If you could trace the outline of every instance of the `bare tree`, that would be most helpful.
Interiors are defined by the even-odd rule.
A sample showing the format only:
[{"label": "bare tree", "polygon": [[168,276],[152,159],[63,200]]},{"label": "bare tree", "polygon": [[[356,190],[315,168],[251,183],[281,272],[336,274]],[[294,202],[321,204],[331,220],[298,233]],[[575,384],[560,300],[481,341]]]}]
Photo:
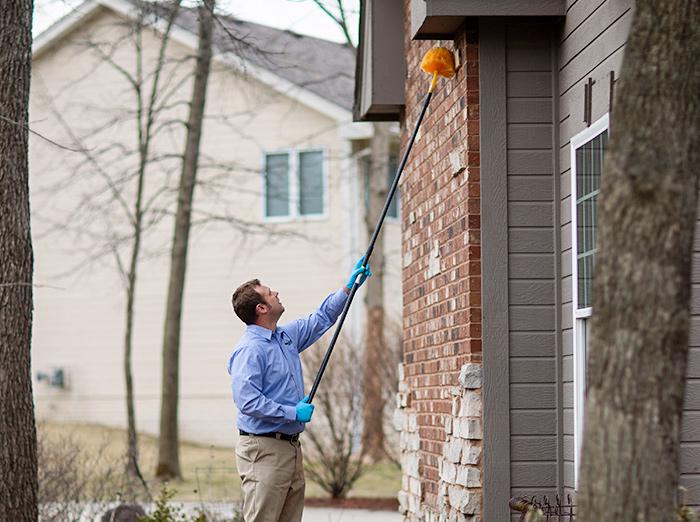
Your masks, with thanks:
[{"label": "bare tree", "polygon": [[[366,456],[374,463],[386,457],[384,412],[386,403],[383,391],[384,386],[382,370],[385,365],[383,361],[386,353],[384,296],[383,276],[384,272],[384,247],[383,236],[379,234],[370,262],[374,275],[368,287],[365,301],[367,309],[363,367],[363,424],[362,441]],[[373,136],[370,143],[369,170],[367,185],[367,206],[365,218],[366,236],[371,237],[381,214],[388,192],[388,171],[390,151],[390,124],[375,122],[373,126]],[[346,40],[346,44],[354,48],[348,17],[348,12],[342,0],[335,0],[335,9],[330,8],[320,0],[314,0],[315,4],[338,25]]]},{"label": "bare tree", "polygon": [[187,131],[186,143],[179,188],[171,255],[171,262],[163,344],[161,410],[158,462],[155,475],[160,479],[181,478],[179,457],[178,416],[180,337],[183,299],[193,199],[198,166],[200,143],[204,118],[204,110],[211,63],[215,0],[203,0],[199,7],[199,39],[194,81]]},{"label": "bare tree", "polygon": [[[168,57],[167,51],[171,33],[180,5],[180,0],[173,0],[166,11],[158,5],[140,2],[134,4],[135,16],[119,23],[123,34],[117,42],[104,42],[99,35],[90,35],[76,45],[96,57],[99,64],[107,65],[125,80],[132,105],[128,111],[121,108],[110,113],[108,108],[92,108],[103,115],[104,119],[82,136],[75,131],[60,107],[55,107],[53,99],[45,100],[59,124],[78,149],[80,160],[71,170],[69,178],[44,189],[51,195],[64,189],[71,184],[83,183],[86,188],[80,203],[61,222],[53,224],[51,231],[69,232],[87,241],[85,260],[77,266],[111,255],[124,284],[125,306],[123,348],[123,368],[126,392],[127,432],[127,470],[145,485],[138,463],[138,450],[132,369],[132,358],[135,316],[134,310],[140,260],[143,255],[144,234],[164,216],[157,208],[159,199],[167,189],[167,179],[151,193],[146,192],[147,179],[158,163],[171,158],[158,157],[152,150],[154,138],[170,124],[163,115],[168,110],[172,93],[172,74],[169,78],[166,72],[177,66]],[[135,149],[110,139],[93,147],[94,138],[122,124],[129,125],[135,134]],[[164,26],[155,62],[145,55],[143,39],[145,34],[159,24]],[[134,65],[121,63],[116,57],[116,51],[126,46],[133,50]],[[65,86],[63,90],[72,88],[72,83]],[[123,221],[128,227],[119,227]]]},{"label": "bare tree", "polygon": [[602,182],[598,256],[594,289],[592,341],[588,365],[588,382],[579,503],[581,521],[677,520],[675,512],[679,467],[679,440],[688,348],[691,257],[696,218],[700,144],[700,71],[696,64],[700,51],[700,4],[695,0],[670,0],[666,2],[637,1],[612,119],[613,129]]},{"label": "bare tree", "polygon": [[[177,360],[172,355],[174,335],[178,344],[189,227],[212,223],[226,223],[236,230],[242,241],[254,234],[271,238],[291,237],[312,240],[305,233],[247,219],[234,209],[233,199],[224,200],[222,193],[237,198],[243,193],[241,178],[262,174],[260,170],[200,154],[198,148],[202,125],[213,120],[231,127],[232,132],[242,116],[253,118],[256,113],[251,106],[242,113],[203,116],[205,84],[195,86],[191,107],[190,121],[184,121],[177,110],[188,103],[181,94],[192,79],[192,56],[170,51],[167,45],[173,26],[194,28],[192,12],[175,1],[157,3],[134,1],[135,15],[119,22],[120,31],[95,32],[77,45],[98,58],[95,69],[106,65],[119,73],[128,91],[128,101],[120,98],[102,107],[88,106],[91,117],[80,120],[91,122],[82,133],[75,130],[75,124],[61,107],[53,107],[51,112],[80,152],[79,163],[69,165],[70,176],[43,189],[48,198],[68,187],[79,187],[83,194],[81,201],[58,224],[52,223],[52,231],[74,233],[85,247],[81,267],[111,255],[124,283],[126,300],[125,357],[130,465],[138,462],[131,359],[138,268],[145,258],[164,255],[170,244],[155,232],[163,219],[174,215],[177,229],[171,254],[173,258],[168,322],[164,342],[163,409],[161,432],[161,458],[164,462],[177,452]],[[222,33],[216,39],[217,52],[265,58],[266,52],[249,41],[230,19],[212,16]],[[121,125],[136,131],[136,146],[113,139],[112,129]],[[173,194],[177,189],[169,182],[177,164],[183,174],[177,212],[173,212]],[[199,194],[205,191],[216,204],[196,209],[192,195],[196,185]],[[160,41],[155,59],[150,58],[147,38],[155,35]],[[97,73],[92,70],[62,87],[68,93],[73,86]],[[196,126],[199,110],[204,121]],[[68,95],[71,104],[82,103]],[[215,172],[203,181],[201,174]],[[266,56],[271,65],[275,56]],[[159,475],[171,474],[170,468]],[[170,147],[164,146],[164,134]],[[189,134],[183,143],[184,130]]]},{"label": "bare tree", "polygon": [[[327,367],[326,380],[334,384],[316,396],[319,410],[311,423],[306,426],[306,437],[309,441],[308,456],[304,464],[308,476],[333,498],[345,498],[354,484],[365,470],[362,445],[358,444],[359,428],[362,413],[360,395],[362,387],[362,375],[358,347],[353,345],[346,336],[342,336],[334,353],[335,362]],[[325,352],[324,346],[316,346],[303,353],[302,360],[307,378],[313,379],[313,373],[320,365]]]},{"label": "bare tree", "polygon": [[135,419],[133,384],[131,369],[131,355],[133,347],[133,333],[134,305],[138,263],[143,229],[143,197],[146,169],[149,160],[150,148],[155,117],[155,112],[161,75],[171,28],[177,15],[180,0],[176,0],[168,18],[168,25],[161,41],[158,59],[155,69],[149,98],[145,99],[144,93],[143,60],[141,40],[143,34],[145,17],[139,16],[136,20],[137,77],[134,83],[134,92],[136,96],[138,125],[139,149],[139,162],[136,197],[133,210],[133,241],[127,276],[127,302],[124,353],[124,368],[127,394],[128,440],[128,469],[139,475],[137,435]]},{"label": "bare tree", "polygon": [[31,70],[32,20],[33,6],[30,0],[2,0],[0,5],[0,68],[2,75],[0,82],[0,522],[25,522],[37,520],[37,446],[31,378],[30,359],[33,301],[33,251],[30,230],[30,216],[28,178],[28,112]]}]

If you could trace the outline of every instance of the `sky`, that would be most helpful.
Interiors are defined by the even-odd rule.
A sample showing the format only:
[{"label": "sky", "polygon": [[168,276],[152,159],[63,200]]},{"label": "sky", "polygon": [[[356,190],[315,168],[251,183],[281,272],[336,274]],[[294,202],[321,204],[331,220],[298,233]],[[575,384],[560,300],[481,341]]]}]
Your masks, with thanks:
[{"label": "sky", "polygon": [[[329,17],[311,0],[219,0],[217,3],[221,10],[245,20],[322,38],[339,42],[345,41],[341,31]],[[77,6],[81,4],[83,0],[35,0],[34,25],[34,35],[39,34],[62,16],[68,13]],[[359,0],[344,0],[344,4],[356,34],[357,31]],[[330,8],[336,5],[336,0],[323,0],[324,4]]]}]

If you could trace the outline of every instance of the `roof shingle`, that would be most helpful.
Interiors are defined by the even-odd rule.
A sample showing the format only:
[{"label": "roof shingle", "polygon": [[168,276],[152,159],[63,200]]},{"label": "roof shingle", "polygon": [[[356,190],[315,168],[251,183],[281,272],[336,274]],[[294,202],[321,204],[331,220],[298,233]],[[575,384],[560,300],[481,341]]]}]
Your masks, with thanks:
[{"label": "roof shingle", "polygon": [[[294,84],[310,91],[348,110],[352,109],[354,89],[355,50],[350,46],[274,28],[250,22],[238,20],[226,15],[218,15],[214,35],[214,45],[219,52],[230,52],[254,65],[265,69]],[[182,8],[176,20],[176,25],[196,35],[197,31],[197,10]]]}]

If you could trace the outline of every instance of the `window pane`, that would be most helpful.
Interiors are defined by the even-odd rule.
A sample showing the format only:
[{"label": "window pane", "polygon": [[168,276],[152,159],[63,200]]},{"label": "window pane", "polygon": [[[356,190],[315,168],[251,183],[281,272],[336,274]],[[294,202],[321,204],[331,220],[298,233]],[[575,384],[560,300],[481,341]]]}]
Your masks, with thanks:
[{"label": "window pane", "polygon": [[578,289],[577,287],[578,303],[578,308],[585,308],[584,300],[583,296],[585,295],[585,288],[584,279],[582,275],[584,271],[584,259],[579,258],[577,261],[577,265],[578,277],[577,281]]},{"label": "window pane", "polygon": [[[391,155],[389,159],[387,182],[387,191],[391,188],[397,173],[398,164],[396,155]],[[399,191],[398,187],[395,193],[391,200],[387,214],[388,217],[397,218],[399,217]]]},{"label": "window pane", "polygon": [[301,215],[318,214],[322,214],[324,210],[323,207],[323,156],[321,152],[304,152],[299,154],[299,211]]},{"label": "window pane", "polygon": [[592,306],[592,284],[597,246],[597,200],[600,189],[600,178],[602,174],[605,152],[607,148],[607,130],[576,150],[576,183],[577,253],[578,280],[577,285],[578,309],[585,308]]},{"label": "window pane", "polygon": [[265,215],[269,217],[281,216],[285,216],[289,215],[289,175],[288,154],[271,154],[266,156],[265,183]]},{"label": "window pane", "polygon": [[592,306],[591,292],[592,284],[592,276],[594,268],[594,254],[588,254],[578,259],[578,308],[580,309]]}]

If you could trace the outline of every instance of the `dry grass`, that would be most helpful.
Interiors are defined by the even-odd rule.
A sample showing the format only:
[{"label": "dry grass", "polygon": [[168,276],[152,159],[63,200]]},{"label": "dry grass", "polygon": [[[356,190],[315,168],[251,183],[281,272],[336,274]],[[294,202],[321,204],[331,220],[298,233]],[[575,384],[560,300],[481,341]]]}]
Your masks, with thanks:
[{"label": "dry grass", "polygon": [[[186,501],[228,501],[240,499],[240,481],[236,471],[234,452],[232,448],[209,446],[183,442],[180,451],[181,464],[184,480],[169,484],[170,488],[176,491],[175,500]],[[126,436],[123,430],[94,425],[74,424],[42,423],[39,427],[40,434],[47,443],[67,437],[80,444],[86,453],[102,452],[105,462],[115,462],[122,458],[125,452]],[[352,497],[395,498],[401,483],[401,473],[393,464],[381,463],[368,467],[366,473],[359,479],[348,496]],[[139,439],[140,463],[142,472],[155,496],[159,488],[153,476],[157,458],[157,439],[152,436],[140,434]],[[327,497],[318,485],[307,479],[307,497]]]}]

